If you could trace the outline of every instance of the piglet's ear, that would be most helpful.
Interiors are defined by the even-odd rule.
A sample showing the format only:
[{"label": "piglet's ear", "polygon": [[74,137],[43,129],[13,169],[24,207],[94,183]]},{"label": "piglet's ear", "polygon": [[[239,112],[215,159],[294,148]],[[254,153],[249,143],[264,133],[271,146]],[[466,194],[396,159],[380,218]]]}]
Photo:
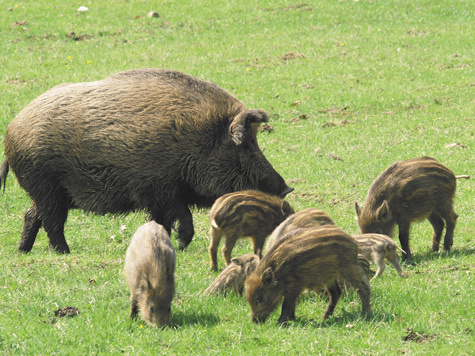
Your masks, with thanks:
[{"label": "piglet's ear", "polygon": [[272,270],[271,267],[268,267],[264,272],[262,277],[262,281],[264,285],[270,285],[274,280],[274,275]]},{"label": "piglet's ear", "polygon": [[355,202],[355,210],[358,218],[361,214],[362,210],[358,204],[359,203]]},{"label": "piglet's ear", "polygon": [[231,260],[231,264],[232,263],[238,266],[242,266],[243,263],[237,258],[232,258]]},{"label": "piglet's ear", "polygon": [[247,110],[240,113],[236,116],[231,123],[229,128],[232,139],[237,146],[243,143],[249,135],[255,135],[257,131],[258,124],[264,122],[268,122],[269,119],[267,114],[264,110],[258,109],[250,109],[252,110]]},{"label": "piglet's ear", "polygon": [[392,219],[392,215],[387,201],[385,200],[384,200],[382,205],[377,209],[376,213],[377,219],[383,222],[386,222]]}]

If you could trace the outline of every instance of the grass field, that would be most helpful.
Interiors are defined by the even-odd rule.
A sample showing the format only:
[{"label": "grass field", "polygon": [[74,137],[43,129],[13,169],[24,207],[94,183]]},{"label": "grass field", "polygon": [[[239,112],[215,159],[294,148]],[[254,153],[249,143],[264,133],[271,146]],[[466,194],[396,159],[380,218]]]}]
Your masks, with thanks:
[{"label": "grass field", "polygon": [[[475,9],[471,0],[428,0],[252,1],[105,1],[65,2],[17,0],[0,3],[0,141],[9,123],[31,100],[58,83],[94,81],[123,70],[146,67],[171,68],[214,82],[238,97],[250,108],[262,108],[270,114],[273,131],[259,133],[259,143],[265,155],[295,190],[287,199],[296,210],[314,206],[328,212],[339,226],[350,233],[358,233],[353,202],[362,202],[373,179],[394,161],[427,155],[435,158],[459,174],[475,175],[475,25]],[[311,292],[302,296],[296,312],[297,320],[286,327],[277,325],[278,311],[263,325],[252,324],[248,302],[238,296],[204,297],[202,293],[218,274],[209,271],[207,210],[193,212],[196,234],[186,251],[177,253],[177,292],[172,307],[172,326],[164,329],[151,328],[140,320],[129,321],[129,296],[122,273],[126,248],[137,227],[145,222],[146,214],[136,213],[121,217],[88,215],[79,210],[70,212],[65,233],[72,253],[63,257],[47,250],[48,237],[41,229],[32,252],[26,255],[17,253],[23,216],[31,201],[10,171],[5,192],[0,198],[0,354],[11,355],[125,354],[216,355],[307,354],[344,355],[472,355],[475,349],[475,236],[475,180],[458,180],[455,209],[459,215],[452,252],[430,253],[432,228],[427,221],[413,225],[410,242],[415,261],[402,266],[408,277],[401,279],[389,265],[382,277],[372,282],[372,318],[362,317],[360,298],[350,293],[340,301],[332,318],[321,321],[326,302]],[[71,305],[81,312],[75,317],[58,317],[54,312]],[[244,240],[232,251],[237,255],[250,252],[249,242]],[[160,18],[147,18],[147,12],[156,10]],[[89,11],[77,12],[79,6],[87,6]]]}]

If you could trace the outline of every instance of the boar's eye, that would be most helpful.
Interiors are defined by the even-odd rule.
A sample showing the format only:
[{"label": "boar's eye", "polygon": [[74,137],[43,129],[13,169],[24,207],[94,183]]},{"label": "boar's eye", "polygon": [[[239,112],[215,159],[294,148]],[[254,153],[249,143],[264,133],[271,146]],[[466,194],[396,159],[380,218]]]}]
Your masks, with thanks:
[{"label": "boar's eye", "polygon": [[264,301],[264,297],[262,296],[260,296],[256,298],[256,302],[259,303],[263,303]]},{"label": "boar's eye", "polygon": [[149,312],[150,314],[154,314],[154,308],[155,310],[154,306],[149,306]]}]

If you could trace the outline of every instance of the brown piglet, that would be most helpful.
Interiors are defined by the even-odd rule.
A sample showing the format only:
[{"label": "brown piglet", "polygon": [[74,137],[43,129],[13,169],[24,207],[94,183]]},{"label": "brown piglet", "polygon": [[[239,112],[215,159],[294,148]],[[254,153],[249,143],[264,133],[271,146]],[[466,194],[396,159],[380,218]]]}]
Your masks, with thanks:
[{"label": "brown piglet", "polygon": [[246,282],[246,297],[250,305],[254,322],[264,322],[283,299],[282,310],[279,319],[279,324],[295,319],[295,309],[298,298],[304,289],[312,289],[316,290],[326,288],[330,296],[328,306],[322,318],[327,318],[332,315],[342,292],[339,281],[343,280],[349,283],[358,293],[362,302],[364,313],[371,314],[370,299],[370,286],[358,261],[358,250],[356,242],[352,237],[338,227],[329,225],[312,228],[294,230],[285,236],[265,254],[254,271],[248,275]]},{"label": "brown piglet", "polygon": [[270,250],[279,240],[289,232],[295,229],[302,228],[309,228],[317,226],[328,225],[336,225],[332,219],[328,214],[321,210],[316,208],[308,208],[291,215],[280,224],[274,230],[267,240],[266,247],[266,251]]},{"label": "brown piglet", "polygon": [[393,163],[375,179],[370,188],[362,209],[356,202],[355,207],[359,226],[362,234],[367,233],[377,233],[391,236],[396,224],[399,228],[399,238],[401,247],[405,252],[403,256],[403,261],[412,257],[409,245],[409,233],[411,222],[428,218],[433,227],[432,251],[438,251],[443,230],[445,225],[446,229],[444,240],[444,250],[449,251],[453,243],[453,237],[457,216],[453,209],[453,200],[456,188],[456,178],[465,178],[466,176],[456,177],[452,171],[431,157],[421,157]]},{"label": "brown piglet", "polygon": [[267,237],[274,229],[278,225],[294,212],[289,203],[279,197],[258,191],[252,190],[245,190],[224,195],[216,200],[211,209],[209,214],[210,228],[210,238],[209,253],[211,261],[211,269],[217,270],[217,251],[221,238],[225,236],[225,243],[222,250],[226,265],[230,264],[232,250],[239,238],[250,237],[253,243],[253,252],[261,258],[263,246]]},{"label": "brown piglet", "polygon": [[259,256],[252,254],[247,254],[239,257],[232,258],[230,264],[226,267],[209,287],[205,290],[204,295],[219,294],[225,295],[230,290],[242,296],[245,282],[247,274],[253,271],[259,261]]},{"label": "brown piglet", "polygon": [[135,318],[140,312],[141,318],[151,325],[165,325],[169,323],[171,308],[171,303],[174,296],[175,288],[175,281],[174,276],[176,261],[175,250],[165,229],[160,225],[153,221],[151,221],[139,227],[133,236],[126,253],[125,264],[125,275],[130,293],[130,300],[131,306],[130,317]]}]

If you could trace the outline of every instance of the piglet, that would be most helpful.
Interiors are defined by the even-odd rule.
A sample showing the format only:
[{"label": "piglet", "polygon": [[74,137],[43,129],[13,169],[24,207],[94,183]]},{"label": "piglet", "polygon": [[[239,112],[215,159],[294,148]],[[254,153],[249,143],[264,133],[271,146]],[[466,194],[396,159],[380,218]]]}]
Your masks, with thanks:
[{"label": "piglet", "polygon": [[151,221],[139,227],[133,236],[126,253],[125,264],[125,275],[130,293],[130,300],[131,306],[130,317],[135,318],[140,312],[141,318],[151,325],[165,325],[169,323],[171,308],[171,303],[174,296],[175,288],[175,280],[174,276],[176,261],[176,257],[175,250],[164,227],[153,221]]},{"label": "piglet", "polygon": [[204,295],[219,294],[225,294],[230,290],[242,296],[243,293],[246,276],[255,269],[259,260],[259,256],[252,254],[246,254],[232,259],[231,258],[231,263],[226,267],[209,287],[205,290]]},{"label": "piglet", "polygon": [[253,242],[253,253],[262,258],[262,251],[266,238],[274,229],[278,225],[294,212],[289,203],[279,197],[258,191],[252,190],[245,190],[224,195],[216,200],[211,209],[209,215],[210,227],[210,238],[209,253],[211,261],[211,270],[217,270],[217,252],[220,241],[224,235],[226,238],[222,251],[227,265],[230,263],[232,250],[239,238],[250,237]]}]

